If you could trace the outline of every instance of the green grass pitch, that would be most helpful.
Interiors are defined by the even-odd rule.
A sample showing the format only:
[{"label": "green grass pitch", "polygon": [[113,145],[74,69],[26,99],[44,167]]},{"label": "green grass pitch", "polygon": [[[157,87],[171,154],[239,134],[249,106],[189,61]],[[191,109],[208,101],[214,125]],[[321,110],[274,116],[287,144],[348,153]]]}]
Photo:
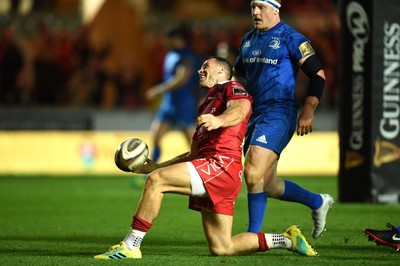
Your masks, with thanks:
[{"label": "green grass pitch", "polygon": [[[110,246],[121,241],[127,233],[141,193],[141,186],[137,185],[139,178],[131,175],[105,177],[101,176],[63,177],[41,176],[0,176],[0,265],[125,265],[129,264],[150,265],[323,265],[397,265],[400,260],[400,254],[388,247],[376,246],[374,242],[369,242],[362,232],[364,228],[386,229],[385,223],[400,224],[400,205],[335,203],[328,216],[327,230],[321,238],[315,240],[310,236],[312,225],[309,209],[303,205],[270,199],[263,229],[267,232],[282,232],[292,224],[300,225],[307,239],[319,251],[320,257],[302,257],[285,250],[276,250],[244,256],[226,257],[214,257],[209,254],[206,241],[202,231],[199,213],[187,209],[187,197],[169,194],[165,196],[161,211],[142,244],[143,260],[130,261],[95,261],[92,256],[106,251]],[[337,177],[292,177],[290,179],[312,191],[332,194],[337,202]],[[236,204],[233,235],[246,230],[247,216],[246,194],[244,185]]]}]

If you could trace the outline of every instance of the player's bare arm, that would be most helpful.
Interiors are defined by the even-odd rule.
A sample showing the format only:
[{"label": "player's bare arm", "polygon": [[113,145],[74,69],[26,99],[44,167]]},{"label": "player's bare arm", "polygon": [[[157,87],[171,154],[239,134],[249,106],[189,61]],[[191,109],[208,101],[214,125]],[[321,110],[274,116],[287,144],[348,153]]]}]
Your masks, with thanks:
[{"label": "player's bare arm", "polygon": [[184,162],[190,161],[196,158],[198,151],[197,145],[198,145],[196,141],[192,141],[190,151],[177,156],[172,159],[159,163],[155,163],[152,159],[148,158],[142,167],[138,168],[135,172],[136,173],[148,174],[155,170],[159,168],[165,167],[176,164]]},{"label": "player's bare arm", "polygon": [[237,100],[232,100],[227,103],[227,108],[225,112],[218,116],[215,116],[211,114],[206,114],[200,115],[197,119],[196,124],[197,126],[201,125],[203,127],[208,131],[214,130],[223,127],[229,127],[234,126],[238,124],[243,121],[251,109],[251,103],[246,99],[239,99]]},{"label": "player's bare arm", "polygon": [[297,134],[298,135],[302,136],[312,132],[313,125],[314,121],[314,113],[316,108],[317,108],[319,101],[317,97],[313,96],[310,96],[306,97],[304,105],[298,119]]},{"label": "player's bare arm", "polygon": [[173,90],[180,87],[189,77],[192,70],[193,71],[192,67],[187,65],[180,65],[177,69],[175,74],[174,77],[167,81],[156,85],[148,89],[146,96],[149,101],[158,95],[163,94],[164,92]]},{"label": "player's bare arm", "polygon": [[314,113],[318,105],[323,92],[325,81],[325,74],[322,68],[322,65],[316,55],[313,54],[300,60],[299,64],[304,73],[308,76],[309,80],[308,91],[305,100],[303,108],[298,120],[297,135],[302,136],[312,132],[312,129],[314,121]]}]

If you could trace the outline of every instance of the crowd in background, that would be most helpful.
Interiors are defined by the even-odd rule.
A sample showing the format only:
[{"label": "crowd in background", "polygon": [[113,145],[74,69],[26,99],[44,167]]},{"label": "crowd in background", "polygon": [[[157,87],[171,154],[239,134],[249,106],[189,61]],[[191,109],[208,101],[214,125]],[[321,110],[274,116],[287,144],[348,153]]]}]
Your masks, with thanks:
[{"label": "crowd in background", "polygon": [[[71,107],[120,108],[126,109],[145,108],[150,105],[143,96],[143,74],[134,62],[127,60],[115,73],[109,73],[104,67],[104,62],[114,48],[107,43],[93,44],[88,37],[91,29],[90,25],[78,25],[76,17],[54,20],[50,23],[42,14],[30,17],[29,30],[23,28],[17,23],[12,14],[1,20],[0,53],[0,106],[46,106]],[[323,62],[327,79],[324,96],[321,103],[322,107],[333,108],[337,107],[338,92],[339,22],[337,8],[332,0],[319,1],[303,0],[283,6],[283,19],[291,20],[291,24],[312,40],[313,45]],[[233,63],[242,36],[252,27],[249,6],[241,1],[229,1],[230,9],[243,12],[240,16],[246,18],[249,23],[241,23],[232,17],[213,19],[205,21],[191,21],[191,45],[200,57],[216,54],[229,57]],[[152,53],[155,70],[153,74],[154,84],[161,80],[162,59],[166,51],[160,40],[163,32],[159,32],[159,38],[155,38],[152,47],[156,53]],[[301,97],[305,87],[304,83],[300,82],[298,92]]]}]

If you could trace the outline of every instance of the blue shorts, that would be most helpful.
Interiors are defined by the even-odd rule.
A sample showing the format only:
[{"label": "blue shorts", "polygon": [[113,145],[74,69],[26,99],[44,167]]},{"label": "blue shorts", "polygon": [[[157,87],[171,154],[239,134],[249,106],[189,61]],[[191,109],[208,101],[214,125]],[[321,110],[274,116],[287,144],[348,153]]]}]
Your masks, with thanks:
[{"label": "blue shorts", "polygon": [[244,153],[245,155],[250,145],[255,145],[260,146],[273,151],[279,156],[283,150],[287,145],[292,137],[296,129],[297,123],[297,116],[291,115],[281,112],[265,112],[267,113],[255,114],[253,113],[249,121],[248,127],[245,138],[244,147]]},{"label": "blue shorts", "polygon": [[194,126],[196,121],[197,113],[197,108],[196,104],[191,104],[190,102],[187,104],[182,104],[174,106],[172,105],[167,105],[163,104],[159,110],[156,115],[156,119],[161,122],[167,122],[172,126],[176,128],[188,128]]}]

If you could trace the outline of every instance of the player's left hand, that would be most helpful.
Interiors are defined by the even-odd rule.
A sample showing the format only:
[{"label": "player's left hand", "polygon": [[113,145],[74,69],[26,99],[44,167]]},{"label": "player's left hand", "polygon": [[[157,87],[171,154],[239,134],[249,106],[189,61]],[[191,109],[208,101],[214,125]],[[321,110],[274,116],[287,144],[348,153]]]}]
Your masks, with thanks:
[{"label": "player's left hand", "polygon": [[209,114],[203,114],[198,117],[196,121],[196,126],[201,126],[207,130],[208,131],[214,130],[219,128],[221,125],[220,119],[217,117],[213,115],[208,113]]}]

